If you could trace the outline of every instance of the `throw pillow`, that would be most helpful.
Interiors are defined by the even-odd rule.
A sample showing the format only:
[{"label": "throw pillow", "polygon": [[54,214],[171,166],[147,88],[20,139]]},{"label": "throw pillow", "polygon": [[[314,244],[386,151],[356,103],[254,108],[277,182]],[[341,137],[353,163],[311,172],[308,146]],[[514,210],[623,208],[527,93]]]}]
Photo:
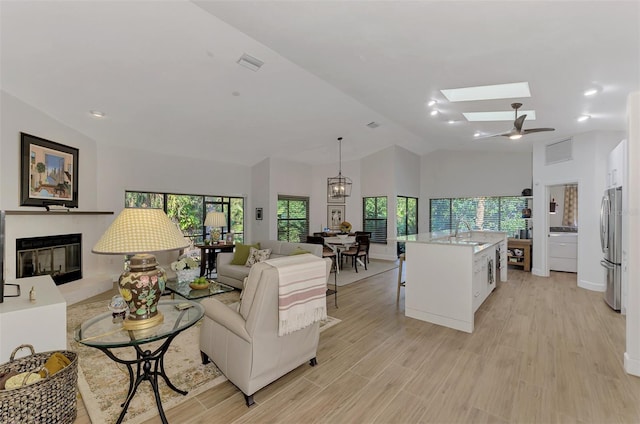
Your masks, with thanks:
[{"label": "throw pillow", "polygon": [[271,249],[264,249],[262,250],[251,247],[250,249],[250,253],[244,266],[250,267],[257,263],[262,262],[269,259],[271,253]]},{"label": "throw pillow", "polygon": [[252,245],[245,245],[239,243],[235,245],[235,249],[234,256],[230,264],[233,265],[245,265],[250,253],[251,247],[259,249],[261,244],[257,243]]},{"label": "throw pillow", "polygon": [[292,251],[289,255],[290,256],[302,254],[312,253],[311,252],[303,249],[299,247],[296,247],[296,249]]}]

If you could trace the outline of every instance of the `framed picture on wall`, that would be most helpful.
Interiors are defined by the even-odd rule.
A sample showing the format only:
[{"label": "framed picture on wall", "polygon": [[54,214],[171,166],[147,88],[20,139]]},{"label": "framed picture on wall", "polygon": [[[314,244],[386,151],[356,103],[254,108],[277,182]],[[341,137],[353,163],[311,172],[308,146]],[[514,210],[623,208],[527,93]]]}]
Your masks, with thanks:
[{"label": "framed picture on wall", "polygon": [[345,220],[345,205],[327,205],[327,226],[332,230],[340,230],[341,223]]},{"label": "framed picture on wall", "polygon": [[46,207],[50,205],[56,205],[71,208],[78,208],[78,149],[47,140],[21,132],[21,206],[39,206]]}]

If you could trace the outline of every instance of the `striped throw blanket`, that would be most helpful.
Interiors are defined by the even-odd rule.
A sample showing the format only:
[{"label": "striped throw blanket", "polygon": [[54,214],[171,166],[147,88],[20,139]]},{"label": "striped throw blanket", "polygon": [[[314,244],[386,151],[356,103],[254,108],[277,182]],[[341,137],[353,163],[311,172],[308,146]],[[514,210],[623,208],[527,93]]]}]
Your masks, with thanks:
[{"label": "striped throw blanket", "polygon": [[326,309],[326,265],[323,259],[311,254],[303,254],[272,259],[264,261],[277,269],[279,276],[279,324],[278,335],[282,336],[306,327],[317,321],[325,320],[327,316]]}]

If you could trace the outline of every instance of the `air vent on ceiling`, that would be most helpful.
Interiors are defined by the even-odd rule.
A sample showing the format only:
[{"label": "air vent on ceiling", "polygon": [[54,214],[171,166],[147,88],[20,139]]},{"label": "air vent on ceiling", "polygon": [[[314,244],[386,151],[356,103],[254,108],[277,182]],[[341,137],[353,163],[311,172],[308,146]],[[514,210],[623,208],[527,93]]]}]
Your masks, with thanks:
[{"label": "air vent on ceiling", "polygon": [[381,125],[374,121],[373,121],[369,123],[368,122],[367,127],[368,127],[372,129],[374,129],[380,126]]},{"label": "air vent on ceiling", "polygon": [[245,53],[243,53],[243,55],[238,59],[237,63],[244,67],[251,70],[255,72],[259,70],[264,63],[264,62],[260,60]]},{"label": "air vent on ceiling", "polygon": [[566,161],[572,160],[572,139],[571,138],[550,144],[545,146],[545,164],[548,165]]}]

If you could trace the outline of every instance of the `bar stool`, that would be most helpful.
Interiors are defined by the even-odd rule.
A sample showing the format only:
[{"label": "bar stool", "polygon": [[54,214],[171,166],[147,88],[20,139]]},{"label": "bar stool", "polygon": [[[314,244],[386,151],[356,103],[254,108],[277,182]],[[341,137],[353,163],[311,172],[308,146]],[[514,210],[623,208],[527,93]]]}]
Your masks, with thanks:
[{"label": "bar stool", "polygon": [[406,282],[402,281],[402,272],[403,264],[405,261],[405,253],[403,253],[399,255],[398,280],[397,285],[397,298],[396,302],[399,303],[400,292],[400,288],[405,286]]}]

